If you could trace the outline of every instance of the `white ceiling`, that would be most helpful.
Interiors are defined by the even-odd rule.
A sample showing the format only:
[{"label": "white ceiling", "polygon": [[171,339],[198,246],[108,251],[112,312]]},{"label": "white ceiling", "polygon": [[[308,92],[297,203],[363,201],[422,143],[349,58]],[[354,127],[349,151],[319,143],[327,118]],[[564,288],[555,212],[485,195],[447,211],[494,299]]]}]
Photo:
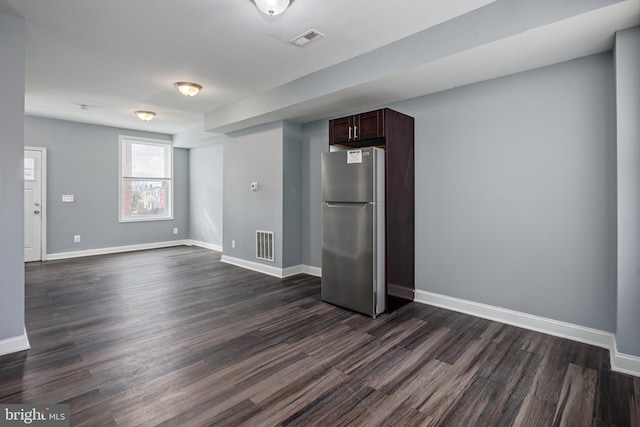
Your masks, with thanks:
[{"label": "white ceiling", "polygon": [[[300,122],[383,104],[611,49],[614,31],[640,24],[640,0],[397,0],[393,2],[369,0],[296,0],[285,14],[272,18],[260,14],[249,0],[54,0],[0,0],[0,11],[21,16],[27,21],[26,73],[26,114],[171,134],[193,134],[194,129],[203,129],[204,114],[212,124],[206,128],[224,132],[270,120],[292,119]],[[460,42],[464,48],[427,57],[437,42],[416,51],[416,45],[439,25],[475,10],[475,22],[493,26],[491,11],[514,11],[501,25],[509,25],[509,33],[475,44],[470,40]],[[330,71],[386,52],[397,66],[357,79],[347,74],[336,77]],[[193,81],[205,87],[196,98],[184,98],[172,87],[175,81]],[[558,9],[557,17],[519,16],[518,7],[536,2],[537,7]],[[288,44],[288,40],[312,28],[326,35],[302,48]],[[288,104],[281,99],[287,88],[307,83],[318,88]],[[139,108],[158,112],[155,120],[143,124],[132,113]],[[405,56],[418,58],[413,64],[393,56],[394,42],[396,51],[406,45]],[[532,21],[518,30],[517,21]],[[316,84],[325,75],[328,83]],[[80,109],[79,104],[89,105],[89,110]]]}]

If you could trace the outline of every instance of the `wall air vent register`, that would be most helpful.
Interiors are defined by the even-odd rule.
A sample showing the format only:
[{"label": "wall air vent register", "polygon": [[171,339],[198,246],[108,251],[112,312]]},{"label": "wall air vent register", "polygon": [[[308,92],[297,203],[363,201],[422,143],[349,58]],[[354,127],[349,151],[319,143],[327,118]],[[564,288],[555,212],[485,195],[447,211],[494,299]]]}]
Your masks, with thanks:
[{"label": "wall air vent register", "polygon": [[256,233],[256,258],[262,260],[274,262],[274,233],[267,231],[262,231],[258,230]]}]

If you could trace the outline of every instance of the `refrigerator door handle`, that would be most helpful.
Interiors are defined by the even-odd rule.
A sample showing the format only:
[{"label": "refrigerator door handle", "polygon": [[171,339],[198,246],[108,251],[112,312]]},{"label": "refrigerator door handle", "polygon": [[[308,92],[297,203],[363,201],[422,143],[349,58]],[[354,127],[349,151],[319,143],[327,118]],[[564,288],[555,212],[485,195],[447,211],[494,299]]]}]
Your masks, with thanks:
[{"label": "refrigerator door handle", "polygon": [[324,202],[327,207],[339,208],[340,207],[358,207],[367,205],[371,204],[372,205],[376,205],[376,202],[348,202],[338,203],[328,202]]}]

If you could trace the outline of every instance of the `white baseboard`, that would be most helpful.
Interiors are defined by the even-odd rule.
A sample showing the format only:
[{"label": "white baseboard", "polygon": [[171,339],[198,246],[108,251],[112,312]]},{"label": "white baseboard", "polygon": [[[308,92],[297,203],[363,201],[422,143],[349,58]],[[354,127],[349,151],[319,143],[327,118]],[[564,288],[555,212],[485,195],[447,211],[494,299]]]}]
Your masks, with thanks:
[{"label": "white baseboard", "polygon": [[611,348],[613,344],[613,334],[598,330],[542,317],[489,305],[419,290],[415,290],[415,301],[473,315],[479,317],[528,329],[605,348]]},{"label": "white baseboard", "polygon": [[610,353],[611,365],[612,370],[640,377],[640,358],[633,356],[618,353],[615,343],[615,335],[611,333],[551,319],[475,302],[424,291],[416,289],[414,301],[439,307],[527,329],[608,349]]},{"label": "white baseboard", "polygon": [[[63,252],[47,254],[47,260],[55,260],[109,254],[161,248],[186,245],[187,246],[196,246],[215,251],[222,252],[223,250],[222,246],[191,239],[180,240],[142,244],[94,249],[78,251]],[[263,264],[223,255],[221,260],[227,263],[259,272],[280,278],[283,278],[303,273],[319,277],[321,276],[321,268],[305,265],[301,265],[285,268],[284,269]]]},{"label": "white baseboard", "polygon": [[222,246],[196,240],[188,239],[185,244],[189,245],[190,246],[196,246],[215,251],[222,252],[223,250]]},{"label": "white baseboard", "polygon": [[222,255],[221,260],[223,262],[237,266],[279,278],[284,278],[299,274],[305,274],[316,275],[317,271],[317,267],[315,267],[304,265],[299,265],[291,267],[283,268],[267,265],[260,263],[246,260],[225,255]]},{"label": "white baseboard", "polygon": [[312,266],[306,265],[302,265],[303,269],[302,273],[318,277],[322,277],[322,269],[319,267]]},{"label": "white baseboard", "polygon": [[301,265],[303,264],[292,267],[289,267],[282,270],[282,277],[289,277],[298,274],[306,274],[318,277],[321,277],[321,270],[320,268],[307,265]]},{"label": "white baseboard", "polygon": [[0,356],[12,353],[30,349],[30,344],[25,329],[23,335],[10,338],[2,340],[0,340]]},{"label": "white baseboard", "polygon": [[630,355],[619,352],[617,348],[617,344],[614,337],[614,342],[613,349],[611,352],[611,360],[612,370],[636,376],[640,376],[640,357]]},{"label": "white baseboard", "polygon": [[223,262],[258,272],[280,278],[283,278],[283,271],[280,267],[271,266],[263,264],[257,262],[249,261],[243,259],[232,257],[226,255],[222,255],[221,260]]},{"label": "white baseboard", "polygon": [[296,265],[298,266],[294,266],[281,269],[281,275],[280,277],[284,278],[292,276],[303,273],[303,266],[301,265]]},{"label": "white baseboard", "polygon": [[46,259],[49,260],[53,260],[73,258],[118,253],[163,248],[177,246],[190,245],[191,240],[173,240],[175,241],[156,242],[152,243],[121,246],[75,251],[52,253],[47,254]]}]

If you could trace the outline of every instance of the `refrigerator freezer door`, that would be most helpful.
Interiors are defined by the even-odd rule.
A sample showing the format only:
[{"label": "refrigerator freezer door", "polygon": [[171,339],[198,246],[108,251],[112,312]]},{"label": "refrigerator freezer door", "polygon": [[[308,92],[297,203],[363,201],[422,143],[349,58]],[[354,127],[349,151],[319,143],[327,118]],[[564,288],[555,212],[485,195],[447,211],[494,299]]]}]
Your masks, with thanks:
[{"label": "refrigerator freezer door", "polygon": [[322,209],[323,220],[322,237],[322,275],[321,298],[327,302],[372,316],[376,315],[375,305],[376,297],[375,292],[376,286],[374,248],[374,221],[375,205],[371,203],[336,203],[324,202]]},{"label": "refrigerator freezer door", "polygon": [[367,202],[375,200],[375,182],[374,178],[376,153],[372,147],[361,149],[323,153],[322,168],[322,200],[336,202]]}]

